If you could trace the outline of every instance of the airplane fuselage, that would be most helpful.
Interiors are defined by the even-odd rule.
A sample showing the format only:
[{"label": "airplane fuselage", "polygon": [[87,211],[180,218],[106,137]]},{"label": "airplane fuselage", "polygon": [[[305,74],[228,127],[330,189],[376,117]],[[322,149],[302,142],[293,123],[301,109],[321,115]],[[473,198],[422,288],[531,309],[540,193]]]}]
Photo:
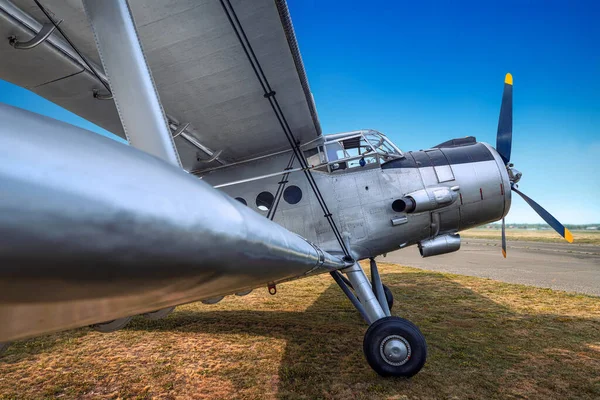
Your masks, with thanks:
[{"label": "airplane fuselage", "polygon": [[[404,153],[403,157],[378,164],[331,172],[312,172],[317,184],[342,233],[350,245],[352,254],[357,260],[373,257],[415,244],[426,245],[428,240],[501,219],[510,209],[510,183],[506,168],[497,152],[486,143],[473,143],[465,145]],[[302,172],[290,173],[285,185],[289,195],[283,194],[273,220],[330,252],[340,251],[340,247],[321,209]],[[216,186],[275,171],[283,171],[289,162],[291,151],[240,165],[212,171],[202,179]],[[268,209],[261,200],[275,194],[282,176],[276,176],[220,187],[225,192],[259,213],[267,215]],[[439,247],[452,251],[452,247]]]}]

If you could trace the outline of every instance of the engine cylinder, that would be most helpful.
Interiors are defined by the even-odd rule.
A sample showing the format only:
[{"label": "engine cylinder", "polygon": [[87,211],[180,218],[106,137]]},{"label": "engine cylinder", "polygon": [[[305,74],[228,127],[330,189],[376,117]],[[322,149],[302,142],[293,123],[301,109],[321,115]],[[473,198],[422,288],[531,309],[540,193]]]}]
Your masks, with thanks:
[{"label": "engine cylinder", "polygon": [[422,257],[426,257],[438,255],[453,252],[459,250],[461,241],[459,234],[448,234],[435,237],[431,239],[424,240],[418,243],[419,251]]}]

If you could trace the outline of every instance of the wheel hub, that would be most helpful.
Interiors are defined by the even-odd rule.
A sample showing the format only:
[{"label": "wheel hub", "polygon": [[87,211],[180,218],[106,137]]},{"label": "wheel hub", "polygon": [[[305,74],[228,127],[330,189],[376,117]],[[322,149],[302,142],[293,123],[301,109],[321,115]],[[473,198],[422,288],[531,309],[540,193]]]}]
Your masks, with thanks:
[{"label": "wheel hub", "polygon": [[401,336],[397,335],[389,335],[381,343],[380,348],[380,352],[383,359],[389,364],[395,366],[399,366],[405,364],[410,359],[411,353],[411,347],[407,340]]}]

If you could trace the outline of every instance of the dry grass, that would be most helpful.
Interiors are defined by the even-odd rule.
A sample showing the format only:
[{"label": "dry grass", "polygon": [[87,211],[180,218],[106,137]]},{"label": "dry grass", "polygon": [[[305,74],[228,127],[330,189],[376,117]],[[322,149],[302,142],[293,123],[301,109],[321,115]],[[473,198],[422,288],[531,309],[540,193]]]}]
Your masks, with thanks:
[{"label": "dry grass", "polygon": [[366,327],[348,301],[327,275],[281,285],[276,296],[270,296],[263,289],[243,298],[229,297],[213,307],[196,303],[180,307],[164,321],[151,321],[138,317],[123,331],[104,335],[85,328],[15,343],[0,360],[0,399],[52,398],[223,398],[252,399],[256,398],[311,399],[319,398],[458,399],[530,398],[547,399],[600,399],[600,298],[503,283],[484,279],[436,273],[382,264],[383,279],[395,294],[394,314],[408,318],[420,326],[429,343],[429,360],[421,373],[409,380],[380,378],[367,366],[362,353],[362,339]]},{"label": "dry grass", "polygon": [[[566,243],[562,237],[552,230],[535,230],[513,229],[507,229],[506,233],[508,241],[532,241]],[[501,240],[501,231],[497,229],[485,229],[477,228],[461,232],[461,237],[466,238],[495,239]],[[593,244],[600,245],[600,231],[572,231],[574,238],[574,243],[579,244]]]}]

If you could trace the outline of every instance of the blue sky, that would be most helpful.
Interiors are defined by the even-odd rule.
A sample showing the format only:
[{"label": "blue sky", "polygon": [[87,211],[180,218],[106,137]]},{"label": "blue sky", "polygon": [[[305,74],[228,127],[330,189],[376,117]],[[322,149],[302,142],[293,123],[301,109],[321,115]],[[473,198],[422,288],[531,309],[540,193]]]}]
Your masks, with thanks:
[{"label": "blue sky", "polygon": [[[519,188],[565,223],[600,222],[600,97],[600,3],[589,1],[415,2],[371,1],[326,2],[313,0],[287,0],[324,133],[331,133],[371,127],[387,134],[404,151],[428,148],[450,138],[472,135],[494,145],[504,76],[507,71],[514,75],[514,116],[512,161],[524,175]],[[108,135],[109,133],[45,100],[0,80],[0,101],[41,113]],[[507,222],[543,222],[540,218],[519,198],[515,198]]]},{"label": "blue sky", "polygon": [[[430,147],[451,138],[471,135],[494,146],[505,72],[512,72],[514,79],[514,116],[512,162],[524,174],[519,188],[545,207],[564,223],[600,222],[600,61],[600,2],[568,1],[478,1],[474,2],[426,1],[422,2],[368,1],[327,2],[312,0],[287,0],[324,133],[330,133],[371,127],[385,133],[403,150],[416,150]],[[544,222],[519,198],[513,198],[512,207],[507,222]]]}]

